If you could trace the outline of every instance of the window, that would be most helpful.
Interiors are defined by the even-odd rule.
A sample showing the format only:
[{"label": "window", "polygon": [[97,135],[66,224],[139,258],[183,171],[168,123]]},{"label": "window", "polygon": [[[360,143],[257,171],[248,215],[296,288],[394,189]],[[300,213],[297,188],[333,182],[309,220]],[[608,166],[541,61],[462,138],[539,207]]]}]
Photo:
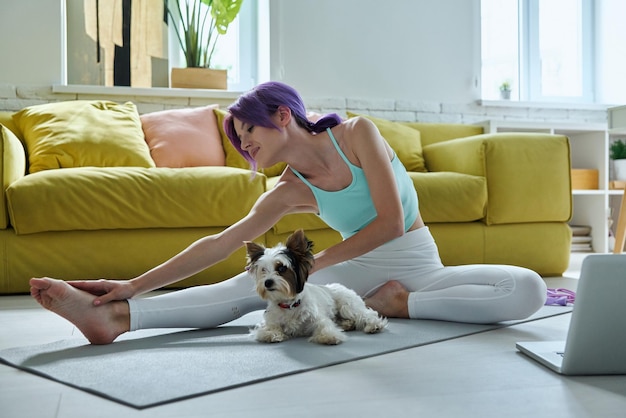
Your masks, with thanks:
[{"label": "window", "polygon": [[[228,84],[229,90],[238,91],[244,91],[253,87],[258,79],[257,52],[258,26],[258,10],[265,3],[247,0],[242,3],[239,15],[229,26],[226,34],[219,36],[212,62],[212,67],[228,70]],[[171,24],[170,29],[169,58],[171,67],[184,66],[185,60]]]},{"label": "window", "polygon": [[[92,0],[66,0],[66,21],[67,59],[66,63],[67,85],[155,87],[169,87],[170,67],[184,66],[184,61],[176,35],[172,31],[174,25],[166,25],[163,1],[145,0],[100,1]],[[239,91],[247,90],[259,82],[259,71],[264,78],[267,69],[259,67],[257,50],[269,43],[267,23],[259,18],[268,20],[268,0],[245,0],[242,4],[238,17],[229,27],[226,35],[220,36],[213,61],[217,68],[228,69],[228,90]]]},{"label": "window", "polygon": [[482,98],[488,100],[500,99],[500,86],[506,82],[511,86],[511,99],[529,101],[594,102],[593,85],[593,0],[481,0]]}]

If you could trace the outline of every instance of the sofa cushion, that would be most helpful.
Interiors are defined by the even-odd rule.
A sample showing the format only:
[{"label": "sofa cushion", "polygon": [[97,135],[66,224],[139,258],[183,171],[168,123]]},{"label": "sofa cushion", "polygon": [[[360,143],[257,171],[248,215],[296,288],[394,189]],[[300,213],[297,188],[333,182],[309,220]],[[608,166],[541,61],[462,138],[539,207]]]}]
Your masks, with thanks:
[{"label": "sofa cushion", "polygon": [[0,124],[0,216],[0,229],[5,229],[9,224],[9,215],[5,195],[5,191],[9,185],[21,178],[25,175],[26,165],[26,160],[25,151],[21,142],[10,129]]},{"label": "sofa cushion", "polygon": [[123,166],[154,167],[154,163],[150,156],[149,149],[145,141],[138,112],[135,105],[131,103],[120,104],[108,101],[87,101],[79,100],[37,105],[25,108],[12,116],[22,133],[26,144],[30,165],[28,170],[32,173],[49,169],[92,166],[101,167]]},{"label": "sofa cushion", "polygon": [[257,176],[251,180],[250,171],[226,167],[197,167],[177,169],[165,168],[98,168],[87,167],[61,170],[50,170],[28,175],[13,183],[7,190],[9,209],[12,224],[19,235],[48,231],[199,227],[227,227],[244,217],[265,189],[265,176]]},{"label": "sofa cushion", "polygon": [[[227,114],[227,112],[221,109],[214,109],[217,118],[222,140],[222,144],[225,152],[225,164],[230,167],[234,167],[246,169],[250,169],[250,165],[239,153],[232,145],[224,130],[224,119]],[[286,163],[278,163],[270,167],[257,170],[269,177],[279,176],[284,170],[286,166]]]},{"label": "sofa cushion", "polygon": [[140,116],[145,139],[150,149],[151,156],[157,167],[168,167],[221,166],[225,165],[225,157],[216,117],[213,111],[218,105],[212,105],[197,108],[173,109],[160,111],[144,114]]},{"label": "sofa cushion", "polygon": [[441,142],[423,147],[429,167],[432,171],[451,171],[486,177],[489,191],[489,199],[486,216],[484,221],[487,225],[532,222],[568,222],[572,215],[572,204],[569,142],[567,136],[537,133],[493,133]]},{"label": "sofa cushion", "polygon": [[487,203],[487,183],[484,177],[451,172],[423,173],[416,173],[409,173],[418,194],[420,212],[425,223],[458,222],[469,222],[483,219],[486,213]]},{"label": "sofa cushion", "polygon": [[7,128],[12,131],[12,132],[19,140],[23,142],[21,131],[20,131],[13,118],[15,112],[7,111],[0,111],[0,124],[4,125]]},{"label": "sofa cushion", "polygon": [[[373,121],[382,135],[396,153],[403,164],[408,171],[423,172],[427,171],[422,153],[421,136],[420,131],[412,128],[401,123],[374,117],[367,115],[361,115]],[[347,114],[349,118],[361,116],[348,110]]]},{"label": "sofa cushion", "polygon": [[435,123],[413,122],[400,122],[404,125],[420,131],[421,137],[421,143],[423,148],[431,144],[454,139],[472,136],[479,135],[484,133],[484,127],[480,125],[473,125],[449,123]]}]

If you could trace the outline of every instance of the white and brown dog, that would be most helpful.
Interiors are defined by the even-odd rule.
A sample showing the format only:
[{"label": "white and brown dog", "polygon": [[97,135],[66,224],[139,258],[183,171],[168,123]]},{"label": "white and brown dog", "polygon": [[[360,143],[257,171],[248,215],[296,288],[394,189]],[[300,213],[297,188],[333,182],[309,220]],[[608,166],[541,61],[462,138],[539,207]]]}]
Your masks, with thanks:
[{"label": "white and brown dog", "polygon": [[377,312],[367,307],[361,298],[353,291],[340,284],[316,285],[306,283],[310,271],[314,263],[312,248],[312,242],[307,239],[302,230],[298,230],[287,239],[286,245],[267,248],[252,242],[246,242],[248,264],[247,269],[256,280],[256,289],[261,298],[268,301],[268,307],[264,314],[264,320],[253,329],[256,340],[263,342],[281,342],[293,337],[311,336],[309,341],[321,344],[335,345],[344,341],[346,337],[343,331],[360,330],[366,333],[378,333],[386,327],[387,320],[379,316]]}]

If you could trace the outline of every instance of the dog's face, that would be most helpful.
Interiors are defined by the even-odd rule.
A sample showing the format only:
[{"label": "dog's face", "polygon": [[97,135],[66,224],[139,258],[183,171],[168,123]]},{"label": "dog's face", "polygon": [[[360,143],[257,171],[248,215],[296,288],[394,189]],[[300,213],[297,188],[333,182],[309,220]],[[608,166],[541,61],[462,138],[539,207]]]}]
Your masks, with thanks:
[{"label": "dog's face", "polygon": [[271,248],[267,248],[252,242],[246,242],[248,266],[249,273],[255,278],[257,291],[262,299],[280,301],[293,298],[302,291],[314,262],[312,250],[312,242],[307,239],[302,230],[298,230],[287,239],[286,245],[280,245]]}]

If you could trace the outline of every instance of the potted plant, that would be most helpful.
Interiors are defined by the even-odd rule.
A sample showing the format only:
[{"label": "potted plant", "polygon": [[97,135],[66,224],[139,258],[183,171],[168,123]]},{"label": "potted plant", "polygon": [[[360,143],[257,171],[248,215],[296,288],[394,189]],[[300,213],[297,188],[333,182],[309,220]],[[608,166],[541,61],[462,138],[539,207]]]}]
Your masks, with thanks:
[{"label": "potted plant", "polygon": [[609,155],[614,163],[614,172],[616,180],[626,180],[626,143],[623,139],[619,139],[612,142],[609,147],[610,154]]},{"label": "potted plant", "polygon": [[228,27],[238,15],[243,0],[166,0],[166,9],[184,55],[186,63],[186,68],[172,68],[171,81],[171,87],[202,88],[208,88],[227,89],[227,75],[226,70],[219,70],[212,68],[212,58],[219,37],[227,32]]},{"label": "potted plant", "polygon": [[511,87],[510,82],[506,81],[504,81],[500,86],[499,88],[500,92],[500,96],[502,100],[508,100],[510,99],[511,91]]}]

